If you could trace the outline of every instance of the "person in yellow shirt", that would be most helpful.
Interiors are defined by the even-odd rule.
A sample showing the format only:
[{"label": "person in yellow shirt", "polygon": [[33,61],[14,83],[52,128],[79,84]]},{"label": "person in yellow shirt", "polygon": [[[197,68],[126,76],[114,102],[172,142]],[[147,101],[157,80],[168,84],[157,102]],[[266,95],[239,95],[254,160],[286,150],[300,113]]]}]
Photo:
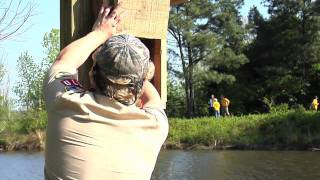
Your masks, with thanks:
[{"label": "person in yellow shirt", "polygon": [[317,111],[319,103],[318,102],[318,98],[316,95],[311,104],[311,109]]},{"label": "person in yellow shirt", "polygon": [[215,117],[218,118],[220,117],[220,103],[219,103],[217,98],[214,98],[213,106],[215,114]]},{"label": "person in yellow shirt", "polygon": [[227,98],[223,96],[225,95],[221,95],[221,107],[222,115],[225,116],[230,116],[229,110],[230,100]]}]

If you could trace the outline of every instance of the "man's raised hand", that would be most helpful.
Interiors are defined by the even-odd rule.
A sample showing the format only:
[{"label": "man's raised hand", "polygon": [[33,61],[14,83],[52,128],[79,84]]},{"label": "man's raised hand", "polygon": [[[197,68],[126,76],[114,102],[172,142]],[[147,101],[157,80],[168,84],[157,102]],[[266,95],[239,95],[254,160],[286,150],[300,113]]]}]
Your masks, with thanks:
[{"label": "man's raised hand", "polygon": [[109,7],[104,4],[103,4],[101,8],[97,19],[92,29],[93,31],[100,32],[106,40],[107,39],[113,35],[117,33],[117,27],[124,15],[124,11],[125,12],[122,8],[122,3],[121,0],[118,4],[113,7]]}]

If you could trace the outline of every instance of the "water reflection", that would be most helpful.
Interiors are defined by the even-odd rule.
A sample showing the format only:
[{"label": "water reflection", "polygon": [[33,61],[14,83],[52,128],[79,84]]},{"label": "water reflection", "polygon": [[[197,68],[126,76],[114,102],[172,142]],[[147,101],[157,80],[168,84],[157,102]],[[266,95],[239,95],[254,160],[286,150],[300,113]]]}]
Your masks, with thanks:
[{"label": "water reflection", "polygon": [[3,153],[5,154],[0,153],[0,179],[3,180],[43,180],[43,171],[44,161],[43,154],[41,153]]},{"label": "water reflection", "polygon": [[320,154],[313,152],[290,152],[256,151],[199,151],[195,152],[177,151],[163,151],[160,156],[156,168],[153,175],[152,180],[314,180],[320,180]]},{"label": "water reflection", "polygon": [[[291,152],[285,151],[281,152],[271,151],[162,151],[158,159],[157,164],[151,180],[320,180],[320,152]],[[0,180],[43,180],[43,167],[44,161],[43,154],[39,153],[0,153]]]}]

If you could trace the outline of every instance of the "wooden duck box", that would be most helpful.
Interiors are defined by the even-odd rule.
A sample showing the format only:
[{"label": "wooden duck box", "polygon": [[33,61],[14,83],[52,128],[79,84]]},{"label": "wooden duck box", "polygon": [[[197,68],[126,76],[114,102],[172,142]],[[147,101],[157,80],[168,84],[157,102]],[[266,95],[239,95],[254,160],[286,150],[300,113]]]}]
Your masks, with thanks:
[{"label": "wooden duck box", "polygon": [[[170,5],[177,5],[184,2],[186,0],[123,0],[123,8],[127,11],[127,15],[122,21],[118,31],[122,31],[140,38],[150,50],[151,59],[155,65],[155,74],[152,81],[159,93],[164,103],[166,102],[167,98],[167,32],[169,16]],[[65,47],[66,45],[90,32],[96,18],[101,5],[103,2],[111,5],[117,2],[114,0],[60,0],[60,26],[61,48]],[[87,88],[88,86],[88,72],[93,62],[89,59],[79,70],[79,81]]]}]

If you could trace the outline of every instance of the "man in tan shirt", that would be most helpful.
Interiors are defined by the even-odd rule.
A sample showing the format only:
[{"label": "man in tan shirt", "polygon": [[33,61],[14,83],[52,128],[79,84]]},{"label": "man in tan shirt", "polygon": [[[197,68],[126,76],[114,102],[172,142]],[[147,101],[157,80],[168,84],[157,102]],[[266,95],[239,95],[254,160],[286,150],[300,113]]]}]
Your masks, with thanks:
[{"label": "man in tan shirt", "polygon": [[[129,35],[121,35],[113,36],[116,32],[116,27],[121,19],[121,9],[119,4],[111,13],[109,7],[102,7],[98,18],[91,32],[82,38],[73,42],[61,51],[56,61],[52,66],[45,81],[44,90],[48,119],[47,135],[45,157],[45,180],[147,180],[151,177],[160,149],[168,134],[168,121],[162,107],[159,95],[153,85],[146,79],[149,62],[149,51],[141,41]],[[92,85],[97,90],[93,92],[85,91],[77,80],[77,70],[93,51],[94,65],[90,74]],[[139,108],[134,105],[138,98],[143,102],[143,107]]]}]

